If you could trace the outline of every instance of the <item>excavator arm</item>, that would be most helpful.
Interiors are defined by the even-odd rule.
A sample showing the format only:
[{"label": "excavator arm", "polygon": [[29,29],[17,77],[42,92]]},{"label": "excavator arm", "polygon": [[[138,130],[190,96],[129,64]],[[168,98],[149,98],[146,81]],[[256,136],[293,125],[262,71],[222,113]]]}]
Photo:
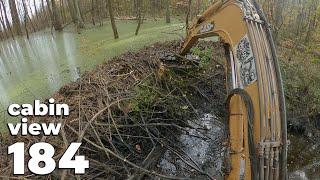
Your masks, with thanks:
[{"label": "excavator arm", "polygon": [[229,95],[227,101],[228,114],[229,144],[229,160],[230,168],[226,173],[226,179],[234,180],[239,179],[251,179],[270,180],[287,179],[287,169],[286,165],[287,153],[287,141],[286,118],[284,96],[282,82],[276,52],[269,25],[262,11],[254,0],[219,0],[200,16],[194,22],[192,26],[189,30],[181,51],[181,55],[186,55],[199,39],[214,36],[219,36],[221,41],[225,44],[226,58],[225,56],[226,82]]}]

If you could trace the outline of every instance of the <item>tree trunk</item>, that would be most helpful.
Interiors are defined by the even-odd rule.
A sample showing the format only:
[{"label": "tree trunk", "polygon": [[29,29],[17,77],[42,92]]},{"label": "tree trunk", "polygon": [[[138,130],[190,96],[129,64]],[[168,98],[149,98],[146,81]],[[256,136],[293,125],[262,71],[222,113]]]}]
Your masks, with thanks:
[{"label": "tree trunk", "polygon": [[150,7],[151,13],[153,18],[155,19],[156,11],[156,0],[150,0],[151,2],[150,1],[151,9]]},{"label": "tree trunk", "polygon": [[76,11],[77,23],[77,27],[78,29],[83,28],[84,28],[84,24],[81,14],[79,6],[79,2],[78,0],[74,0],[74,6]]},{"label": "tree trunk", "polygon": [[191,7],[191,2],[193,1],[189,0],[188,3],[188,8],[186,18],[186,33],[188,33],[189,26],[189,22]]},{"label": "tree trunk", "polygon": [[282,25],[283,21],[283,14],[284,4],[283,0],[276,0],[274,7],[275,7],[274,11],[272,12],[274,12],[274,16],[272,17],[276,18],[274,20],[274,29],[275,39],[278,39],[278,35]]},{"label": "tree trunk", "polygon": [[107,17],[108,11],[108,2],[107,1],[109,0],[99,0],[101,3],[101,8],[102,18],[107,18],[108,16]]},{"label": "tree trunk", "polygon": [[38,10],[36,5],[36,1],[34,0],[33,0],[33,4],[35,9],[35,14],[38,21],[39,19],[39,15]]},{"label": "tree trunk", "polygon": [[42,20],[40,24],[43,26],[41,27],[46,27],[45,22],[48,22],[47,18],[48,20],[47,16],[47,12],[45,11],[44,0],[41,0],[41,13],[44,15],[40,17],[42,17],[41,20]]},{"label": "tree trunk", "polygon": [[82,21],[83,23],[85,19],[85,14],[83,14],[83,12],[81,8],[82,7],[84,6],[81,6],[81,1],[77,0],[79,2],[77,3],[78,5],[77,4],[79,11]]},{"label": "tree trunk", "polygon": [[51,22],[51,24],[49,24],[51,28],[52,28],[52,27],[54,20],[53,14],[51,8],[50,4],[50,0],[46,0],[47,7],[49,16],[50,16]]},{"label": "tree trunk", "polygon": [[116,25],[113,12],[113,0],[107,0],[107,4],[110,18],[113,31],[114,35],[114,38],[117,39],[119,38],[119,36]]},{"label": "tree trunk", "polygon": [[99,25],[102,26],[103,26],[103,14],[101,13],[102,11],[101,6],[102,8],[103,2],[102,4],[101,0],[95,0],[96,9],[97,17],[98,15]]},{"label": "tree trunk", "polygon": [[24,13],[24,25],[27,37],[28,40],[29,38],[29,34],[28,30],[27,23],[28,18],[27,17],[28,12],[27,9],[25,2],[25,0],[22,0],[23,7]]},{"label": "tree trunk", "polygon": [[[28,19],[29,19],[31,26],[33,30],[33,32],[36,32],[36,27],[38,26],[35,25],[33,19],[32,21],[27,10],[27,8],[25,0],[21,0],[23,1],[23,5],[25,9],[24,12],[26,12],[25,15],[28,21]],[[30,0],[29,2],[29,6],[28,4],[31,13],[32,13],[32,9],[30,4]]]},{"label": "tree trunk", "polygon": [[138,35],[141,25],[142,20],[141,16],[142,6],[142,0],[137,0],[137,12],[138,24],[136,30],[135,35]]},{"label": "tree trunk", "polygon": [[7,29],[8,27],[10,31],[13,39],[14,39],[14,33],[10,25],[10,24],[7,14],[5,10],[5,5],[3,1],[3,0],[0,1],[2,5],[3,10],[2,8],[3,15],[5,19]]},{"label": "tree trunk", "polygon": [[313,0],[311,6],[309,8],[309,15],[306,32],[305,42],[308,43],[312,38],[313,34],[316,30],[315,25],[316,27],[317,12],[318,4],[318,0]]},{"label": "tree trunk", "polygon": [[62,23],[65,23],[66,21],[65,9],[65,5],[64,0],[60,0],[60,7],[61,15]]},{"label": "tree trunk", "polygon": [[74,0],[67,0],[68,8],[70,13],[71,19],[72,17],[72,21],[75,25],[77,22],[77,17],[74,4],[73,1]]},{"label": "tree trunk", "polygon": [[56,4],[55,0],[51,0],[52,7],[52,11],[53,15],[52,13],[53,19],[53,25],[56,31],[62,31],[63,27],[62,28],[61,18],[57,7]]},{"label": "tree trunk", "polygon": [[171,23],[170,14],[170,2],[172,1],[168,0],[167,0],[166,5],[166,23]]},{"label": "tree trunk", "polygon": [[2,13],[2,8],[0,5],[0,9],[1,15],[0,13],[1,17],[0,15],[1,28],[2,26],[1,31],[2,29],[1,34],[3,32],[5,36],[6,37],[1,40],[6,39],[7,39],[11,36],[9,35],[8,34],[8,29],[5,22],[4,17]]},{"label": "tree trunk", "polygon": [[95,27],[95,2],[94,4],[95,0],[91,0],[91,8],[92,22]]},{"label": "tree trunk", "polygon": [[200,1],[202,0],[196,0],[196,15],[199,15],[200,14],[200,10],[201,2]]},{"label": "tree trunk", "polygon": [[17,9],[15,0],[9,0],[9,3],[12,21],[14,29],[16,33],[16,34],[21,35],[22,35],[22,31],[21,29],[19,17]]}]

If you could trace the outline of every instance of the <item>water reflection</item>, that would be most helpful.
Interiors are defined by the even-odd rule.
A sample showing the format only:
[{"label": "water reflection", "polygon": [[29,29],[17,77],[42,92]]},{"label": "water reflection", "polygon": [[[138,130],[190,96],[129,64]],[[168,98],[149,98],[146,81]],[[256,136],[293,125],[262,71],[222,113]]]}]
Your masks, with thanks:
[{"label": "water reflection", "polygon": [[79,78],[77,59],[77,49],[74,35],[70,33],[58,33],[53,36],[50,34],[37,33],[32,35],[29,40],[23,38],[1,42],[0,49],[0,101],[1,107],[0,112],[5,110],[10,103],[30,103],[36,98],[42,99],[57,90],[64,84],[68,82],[73,81]]},{"label": "water reflection", "polygon": [[74,38],[72,38],[70,34],[63,34],[63,43],[67,59],[67,60],[70,76],[73,79],[71,80],[75,80],[79,78],[79,71],[76,65],[76,58],[75,53],[76,55],[76,49],[75,45]]}]

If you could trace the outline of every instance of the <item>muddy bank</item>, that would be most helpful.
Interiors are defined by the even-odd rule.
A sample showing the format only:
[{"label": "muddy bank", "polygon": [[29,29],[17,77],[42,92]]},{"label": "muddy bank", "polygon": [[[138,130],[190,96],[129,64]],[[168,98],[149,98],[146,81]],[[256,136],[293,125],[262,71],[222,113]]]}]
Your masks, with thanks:
[{"label": "muddy bank", "polygon": [[[197,133],[204,133],[203,129],[195,125],[203,115],[210,113],[216,117],[211,119],[211,123],[216,123],[223,120],[225,91],[224,87],[224,73],[221,60],[223,52],[220,44],[211,42],[201,43],[192,51],[201,57],[200,64],[186,69],[183,62],[176,61],[174,68],[159,60],[160,54],[165,51],[178,52],[180,42],[170,42],[162,44],[156,44],[142,49],[136,53],[128,52],[106,63],[99,66],[94,70],[84,74],[75,82],[62,87],[53,97],[57,103],[67,103],[70,107],[70,114],[67,118],[53,117],[34,118],[30,121],[43,122],[63,122],[61,133],[58,137],[33,137],[1,138],[0,173],[2,177],[8,177],[12,172],[12,158],[6,155],[6,146],[17,141],[31,143],[43,141],[48,142],[56,148],[55,160],[59,158],[71,142],[83,142],[79,153],[86,156],[90,161],[90,168],[82,178],[113,178],[118,179],[129,178],[138,179],[145,176],[154,177],[175,178],[175,176],[192,177],[198,174],[207,177],[212,177],[214,174],[205,170],[205,166],[200,163],[194,164],[194,159],[184,155],[179,158],[186,164],[184,173],[174,174],[166,173],[157,166],[168,152],[176,152],[182,148],[176,144],[185,144],[186,136],[201,136]],[[56,170],[50,177],[36,176],[26,173],[29,178],[45,179],[50,178],[76,178],[70,170]],[[193,154],[196,152],[189,152],[185,154]],[[218,132],[222,132],[223,126]],[[215,166],[210,169],[217,169]],[[205,126],[209,127],[210,123]]]}]

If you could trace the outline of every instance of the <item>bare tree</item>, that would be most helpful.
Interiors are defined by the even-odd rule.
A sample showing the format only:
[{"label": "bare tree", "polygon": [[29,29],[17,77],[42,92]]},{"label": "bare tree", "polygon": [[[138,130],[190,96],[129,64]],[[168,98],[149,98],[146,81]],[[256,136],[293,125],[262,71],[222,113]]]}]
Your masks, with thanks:
[{"label": "bare tree", "polygon": [[64,30],[63,29],[61,21],[61,18],[57,7],[56,2],[55,0],[51,0],[52,8],[53,24],[53,25],[55,29],[55,30],[60,31]]},{"label": "bare tree", "polygon": [[75,8],[73,0],[67,0],[67,3],[71,18],[72,18],[72,21],[75,25],[77,22],[77,17]]},{"label": "bare tree", "polygon": [[201,0],[196,0],[196,13],[195,11],[196,15],[199,15],[200,12]]},{"label": "bare tree", "polygon": [[43,14],[42,18],[42,22],[41,25],[42,23],[42,28],[46,27],[46,25],[51,25],[49,20],[48,19],[48,11],[47,13],[44,3],[45,5],[45,1],[43,0],[41,0],[41,7],[40,9],[42,14]]},{"label": "bare tree", "polygon": [[4,32],[5,38],[1,37],[1,39],[9,38],[9,36],[7,30],[7,26],[4,19],[4,15],[2,13],[2,4],[0,4],[0,13],[1,11],[0,16],[1,14],[0,18],[1,26],[3,28],[0,28],[1,30],[1,35],[3,31],[3,34]]},{"label": "bare tree", "polygon": [[11,18],[15,32],[17,33],[15,34],[22,35],[22,31],[21,29],[19,17],[16,5],[16,1],[14,0],[9,0],[10,11],[11,13]]},{"label": "bare tree", "polygon": [[78,0],[74,0],[74,5],[76,13],[77,21],[77,26],[78,30],[80,28],[84,28],[84,23],[80,10],[79,6],[79,2]]},{"label": "bare tree", "polygon": [[95,1],[96,7],[96,11],[99,22],[99,25],[102,26],[103,26],[103,18],[101,6],[104,4],[100,1],[102,0],[95,0],[96,2]]},{"label": "bare tree", "polygon": [[189,25],[189,21],[191,9],[191,6],[192,0],[189,0],[188,3],[188,8],[186,18],[186,31],[188,34]]},{"label": "bare tree", "polygon": [[0,0],[2,6],[2,10],[1,13],[3,18],[4,16],[6,27],[10,30],[12,38],[14,39],[14,33],[10,25],[10,23],[5,9],[5,5],[3,1],[4,0]]},{"label": "bare tree", "polygon": [[[26,18],[25,22],[27,22],[29,20],[31,26],[33,30],[33,32],[36,32],[36,27],[34,23],[36,22],[34,21],[32,21],[29,15],[29,13],[27,9],[26,0],[22,0],[22,2],[24,10],[24,18]],[[30,10],[31,13],[32,11],[31,6],[29,3]],[[28,1],[29,2],[30,4],[30,1]]]},{"label": "bare tree", "polygon": [[170,23],[171,22],[170,15],[170,0],[167,0],[166,5],[166,23]]},{"label": "bare tree", "polygon": [[60,0],[60,5],[61,9],[60,7],[61,11],[61,15],[62,23],[66,22],[65,6],[64,0]]},{"label": "bare tree", "polygon": [[274,14],[273,19],[274,17],[274,28],[275,38],[277,39],[279,32],[282,27],[283,23],[283,18],[284,4],[284,0],[276,0],[275,3],[274,7],[275,11],[274,9]]},{"label": "bare tree", "polygon": [[35,14],[38,21],[39,19],[39,13],[37,7],[36,2],[37,1],[33,0],[33,5],[35,10]]},{"label": "bare tree", "polygon": [[47,8],[49,16],[51,20],[51,23],[50,26],[52,30],[54,20],[53,13],[51,9],[50,2],[50,0],[46,0]]},{"label": "bare tree", "polygon": [[319,1],[317,0],[312,0],[308,9],[309,15],[307,19],[308,19],[307,24],[306,33],[305,42],[307,42],[308,43],[312,38],[314,32],[317,32],[317,24],[318,26],[317,20],[318,16],[320,13],[320,12],[318,12]]},{"label": "bare tree", "polygon": [[23,7],[24,11],[24,25],[27,37],[28,40],[29,38],[29,34],[27,26],[27,22],[28,20],[27,15],[28,13],[26,5],[24,0],[22,0]]},{"label": "bare tree", "polygon": [[91,11],[92,19],[91,17],[93,25],[95,26],[95,13],[96,15],[95,10],[95,6],[96,8],[95,4],[95,0],[91,0]]},{"label": "bare tree", "polygon": [[135,35],[138,35],[141,25],[142,21],[142,14],[141,16],[142,12],[141,13],[142,9],[142,0],[137,0],[137,18],[138,24],[136,30]]},{"label": "bare tree", "polygon": [[114,35],[114,38],[117,39],[119,38],[119,36],[115,21],[113,10],[113,0],[107,0],[107,4],[110,18],[113,31]]},{"label": "bare tree", "polygon": [[149,0],[152,1],[150,3],[151,9],[150,7],[151,13],[153,18],[155,19],[156,9],[156,0]]}]

